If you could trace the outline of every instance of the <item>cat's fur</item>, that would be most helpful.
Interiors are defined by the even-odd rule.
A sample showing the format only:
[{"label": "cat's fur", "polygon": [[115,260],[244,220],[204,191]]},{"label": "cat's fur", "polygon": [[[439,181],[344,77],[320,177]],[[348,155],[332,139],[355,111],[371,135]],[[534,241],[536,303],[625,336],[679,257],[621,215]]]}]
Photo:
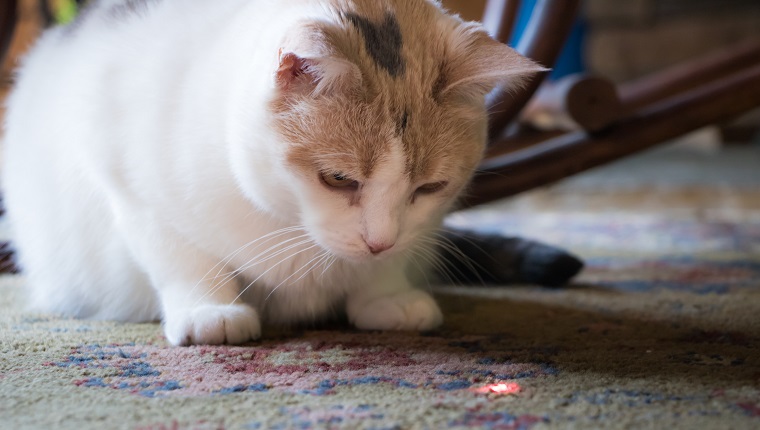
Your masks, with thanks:
[{"label": "cat's fur", "polygon": [[499,84],[514,85],[541,68],[488,37],[480,26],[445,14],[434,0],[100,0],[70,26],[47,31],[24,62],[8,105],[4,186],[21,262],[31,284],[33,303],[40,309],[86,318],[145,321],[163,318],[165,335],[171,344],[238,343],[260,336],[260,319],[275,323],[311,322],[344,307],[351,322],[361,329],[431,329],[443,320],[432,296],[411,286],[403,272],[412,255],[429,253],[431,233],[465,187],[482,154],[486,135],[485,94]]}]

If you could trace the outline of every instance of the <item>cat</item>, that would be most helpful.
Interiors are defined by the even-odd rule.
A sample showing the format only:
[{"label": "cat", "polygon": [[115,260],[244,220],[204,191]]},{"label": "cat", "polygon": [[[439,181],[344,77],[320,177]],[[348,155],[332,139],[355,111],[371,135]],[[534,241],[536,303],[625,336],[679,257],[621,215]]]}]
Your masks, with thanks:
[{"label": "cat", "polygon": [[435,231],[468,184],[485,148],[487,119],[484,98],[494,87],[513,88],[544,68],[490,38],[480,24],[463,21],[432,0],[101,0],[88,7],[74,23],[47,31],[23,61],[7,107],[3,186],[19,259],[29,281],[31,301],[36,309],[84,318],[138,322],[162,319],[166,340],[173,345],[242,343],[261,337],[261,323],[284,324],[316,321],[343,310],[354,327],[365,330],[430,330],[442,324],[442,313],[430,293],[412,285],[404,271],[414,257],[425,260],[436,243]]}]

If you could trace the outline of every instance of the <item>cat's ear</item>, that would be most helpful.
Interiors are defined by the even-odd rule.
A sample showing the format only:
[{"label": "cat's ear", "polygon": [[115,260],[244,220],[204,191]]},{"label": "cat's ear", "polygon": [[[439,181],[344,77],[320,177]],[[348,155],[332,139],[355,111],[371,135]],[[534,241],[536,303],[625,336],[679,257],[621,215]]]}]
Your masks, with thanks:
[{"label": "cat's ear", "polygon": [[448,55],[442,68],[440,82],[438,87],[440,99],[454,94],[481,97],[498,87],[508,90],[518,88],[523,85],[530,76],[548,70],[531,60],[521,55],[508,46],[493,39],[479,25],[472,24],[463,26],[452,40]]},{"label": "cat's ear", "polygon": [[330,42],[323,30],[312,27],[304,27],[294,38],[297,42],[288,47],[281,48],[279,54],[279,66],[275,74],[275,86],[284,94],[319,95],[351,91],[361,86],[362,76],[358,66],[342,57]]}]

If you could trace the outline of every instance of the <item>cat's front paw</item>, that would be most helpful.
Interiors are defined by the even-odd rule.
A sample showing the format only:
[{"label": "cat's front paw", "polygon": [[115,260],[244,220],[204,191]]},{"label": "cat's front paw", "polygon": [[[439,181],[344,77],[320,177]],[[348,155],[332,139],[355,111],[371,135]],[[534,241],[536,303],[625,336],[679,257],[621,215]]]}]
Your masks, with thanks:
[{"label": "cat's front paw", "polygon": [[164,333],[170,344],[177,346],[185,346],[203,344],[208,345],[231,344],[238,344],[259,338],[261,334],[259,317],[255,309],[247,305],[241,304],[231,305],[203,305],[192,308],[167,312],[164,323]]},{"label": "cat's front paw", "polygon": [[422,291],[412,290],[377,298],[368,302],[363,306],[353,312],[349,316],[356,327],[363,330],[407,330],[424,331],[433,329],[441,325],[443,321],[443,315],[435,301],[430,295]]}]

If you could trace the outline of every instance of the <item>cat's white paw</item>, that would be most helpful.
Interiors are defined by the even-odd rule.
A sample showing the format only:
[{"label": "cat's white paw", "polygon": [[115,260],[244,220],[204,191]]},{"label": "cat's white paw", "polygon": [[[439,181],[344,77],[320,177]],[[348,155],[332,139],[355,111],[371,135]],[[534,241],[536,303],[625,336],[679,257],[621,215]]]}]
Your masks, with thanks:
[{"label": "cat's white paw", "polygon": [[184,346],[202,344],[208,345],[231,344],[238,344],[259,338],[261,334],[259,317],[255,309],[247,305],[241,304],[231,305],[204,305],[189,309],[178,310],[167,314],[164,323],[164,333],[170,344],[177,346]]},{"label": "cat's white paw", "polygon": [[350,316],[356,327],[363,330],[409,330],[424,331],[433,329],[441,325],[443,321],[443,315],[435,301],[430,295],[422,291],[412,290],[378,298],[368,302]]}]

